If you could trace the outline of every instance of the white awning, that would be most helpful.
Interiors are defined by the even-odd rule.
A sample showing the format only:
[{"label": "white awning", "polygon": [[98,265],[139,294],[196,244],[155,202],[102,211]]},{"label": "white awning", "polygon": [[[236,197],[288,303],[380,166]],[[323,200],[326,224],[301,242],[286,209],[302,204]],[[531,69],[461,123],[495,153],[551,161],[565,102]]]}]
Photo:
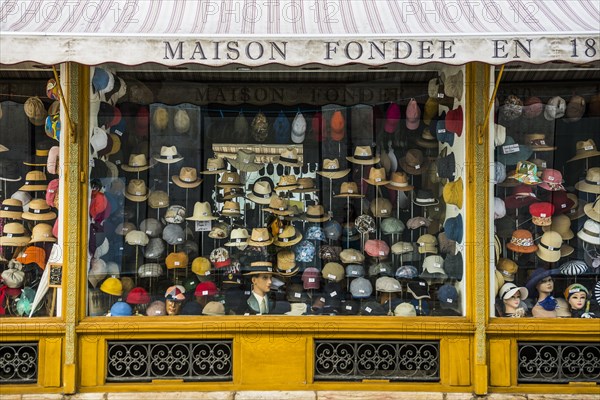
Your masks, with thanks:
[{"label": "white awning", "polygon": [[600,2],[596,0],[422,0],[100,0],[0,0],[0,64],[12,64],[27,61],[49,64],[70,61],[91,65],[107,62],[115,62],[130,65],[152,62],[170,66],[192,63],[213,66],[235,63],[252,66],[276,63],[293,66],[315,63],[332,66],[353,63],[376,65],[395,63],[414,65],[435,62],[459,65],[473,60],[497,65],[512,61],[539,63],[559,60],[582,64],[600,60]]}]

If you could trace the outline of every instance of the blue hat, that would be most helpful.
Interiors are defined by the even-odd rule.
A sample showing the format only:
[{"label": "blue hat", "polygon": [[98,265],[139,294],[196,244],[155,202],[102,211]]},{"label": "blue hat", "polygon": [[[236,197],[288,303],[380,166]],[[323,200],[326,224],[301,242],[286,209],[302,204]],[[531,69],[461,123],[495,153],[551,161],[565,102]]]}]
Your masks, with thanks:
[{"label": "blue hat", "polygon": [[434,121],[435,121],[436,125],[434,127],[437,138],[439,142],[443,143],[447,143],[452,147],[454,143],[454,139],[455,135],[453,133],[446,130],[445,113],[443,113],[439,120],[434,120],[432,122],[432,126]]},{"label": "blue hat", "polygon": [[532,155],[533,151],[530,146],[525,145],[521,144],[518,145],[518,151],[512,153],[511,151],[515,150],[515,147],[509,147],[516,144],[514,138],[510,136],[507,136],[504,145],[496,147],[496,160],[502,163],[507,166],[515,165],[520,161],[525,161]]},{"label": "blue hat", "polygon": [[295,260],[298,262],[312,262],[314,259],[316,251],[314,244],[307,240],[304,240],[296,246],[294,250],[296,255]]},{"label": "blue hat", "polygon": [[290,140],[290,124],[287,118],[282,111],[278,116],[273,125],[274,133],[275,131],[275,142],[278,144],[287,144]]},{"label": "blue hat", "polygon": [[325,242],[327,241],[325,233],[321,227],[317,226],[312,226],[307,229],[306,234],[306,236],[305,234],[306,239],[317,240]]},{"label": "blue hat", "polygon": [[121,301],[116,301],[112,306],[110,310],[111,317],[112,316],[131,316],[132,314],[132,309],[130,305],[125,302]]},{"label": "blue hat", "polygon": [[338,221],[334,220],[328,220],[330,221],[326,222],[323,229],[327,238],[333,240],[339,240],[342,234],[342,227],[340,223]]},{"label": "blue hat", "polygon": [[528,290],[531,298],[534,298],[538,296],[538,292],[536,287],[539,282],[547,277],[557,275],[560,271],[556,269],[546,269],[541,267],[534,270],[526,284],[526,287]]},{"label": "blue hat", "polygon": [[361,299],[370,297],[372,293],[373,289],[371,282],[365,278],[360,277],[353,280],[350,285],[350,292],[353,298],[357,299]]},{"label": "blue hat", "polygon": [[387,313],[383,307],[382,305],[375,301],[369,301],[367,302],[361,306],[361,315],[376,316],[383,316],[387,315]]},{"label": "blue hat", "polygon": [[398,279],[412,279],[418,276],[418,271],[416,267],[411,265],[402,265],[397,269],[395,273],[395,277]]},{"label": "blue hat", "polygon": [[363,265],[355,264],[350,264],[346,266],[346,270],[345,273],[347,278],[353,278],[364,277],[365,273],[365,269],[364,269]]},{"label": "blue hat", "polygon": [[419,316],[424,316],[429,315],[430,311],[429,306],[429,302],[425,300],[412,299],[410,302],[415,308],[418,317]]},{"label": "blue hat", "polygon": [[449,308],[454,309],[458,308],[458,293],[456,289],[453,285],[447,284],[443,284],[438,290],[438,299],[440,303],[440,308]]},{"label": "blue hat", "polygon": [[461,243],[463,238],[463,222],[462,215],[459,213],[456,217],[452,217],[447,219],[444,224],[444,230],[448,239],[456,241],[457,243]]},{"label": "blue hat", "polygon": [[94,72],[92,79],[92,85],[95,91],[104,93],[112,90],[114,83],[114,76],[103,68],[95,67]]}]

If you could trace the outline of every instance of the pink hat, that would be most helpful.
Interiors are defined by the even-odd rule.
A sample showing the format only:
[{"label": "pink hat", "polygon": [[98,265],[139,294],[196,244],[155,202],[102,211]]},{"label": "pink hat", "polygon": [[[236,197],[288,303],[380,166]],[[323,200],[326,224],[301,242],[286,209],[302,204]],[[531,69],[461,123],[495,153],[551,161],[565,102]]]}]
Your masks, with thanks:
[{"label": "pink hat", "polygon": [[56,202],[56,198],[58,194],[59,179],[58,178],[49,182],[46,192],[46,203],[51,207],[57,207]]},{"label": "pink hat", "polygon": [[303,285],[304,289],[318,289],[320,286],[320,282],[321,278],[319,270],[313,267],[308,267],[310,268],[306,268],[302,275]]},{"label": "pink hat", "polygon": [[59,148],[58,146],[54,146],[52,147],[51,147],[48,153],[47,160],[47,171],[51,174],[56,174],[56,169],[59,153]]},{"label": "pink hat", "polygon": [[408,129],[412,130],[416,130],[419,125],[420,114],[420,110],[418,105],[415,99],[411,99],[408,104],[406,111],[406,125]]},{"label": "pink hat", "polygon": [[553,169],[545,169],[543,173],[541,178],[543,182],[540,184],[538,186],[546,190],[553,191],[564,191],[565,189],[562,184],[563,182],[563,178],[561,172],[557,170]]},{"label": "pink hat", "polygon": [[396,130],[398,125],[401,118],[401,114],[400,107],[395,103],[391,103],[386,112],[386,120],[385,124],[384,131],[388,133],[394,133]]},{"label": "pink hat", "polygon": [[389,253],[390,249],[386,242],[379,240],[375,240],[371,239],[366,242],[364,247],[365,251],[369,256],[376,257],[386,257]]}]

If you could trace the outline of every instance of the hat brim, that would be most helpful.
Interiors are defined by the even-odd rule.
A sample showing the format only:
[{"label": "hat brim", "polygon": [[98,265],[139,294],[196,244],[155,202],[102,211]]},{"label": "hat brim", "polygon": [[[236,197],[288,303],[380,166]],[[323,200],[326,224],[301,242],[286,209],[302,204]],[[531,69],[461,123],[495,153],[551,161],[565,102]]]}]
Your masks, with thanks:
[{"label": "hat brim", "polygon": [[365,195],[358,193],[342,193],[335,195],[332,197],[339,198],[364,198],[365,196]]},{"label": "hat brim", "polygon": [[422,139],[423,138],[419,138],[416,140],[416,144],[421,147],[426,148],[436,148],[440,145],[439,141],[434,139],[430,140]]},{"label": "hat brim", "polygon": [[20,176],[18,178],[12,177],[0,177],[0,180],[4,181],[15,182],[19,181],[23,178]]},{"label": "hat brim", "polygon": [[43,191],[47,190],[47,184],[35,184],[33,185],[24,185],[18,190],[25,191]]},{"label": "hat brim", "polygon": [[577,237],[583,241],[590,244],[596,245],[600,245],[600,237],[594,237],[586,233],[582,230],[581,230],[577,233]]},{"label": "hat brim", "polygon": [[194,216],[186,218],[186,220],[195,221],[209,221],[216,220],[219,218],[215,216],[199,216],[197,217]]},{"label": "hat brim", "polygon": [[538,246],[537,245],[529,246],[517,246],[510,242],[506,244],[506,248],[513,251],[518,253],[529,254],[536,252],[538,250]]},{"label": "hat brim", "polygon": [[572,209],[565,213],[570,219],[571,220],[575,220],[581,218],[584,214],[585,216],[584,209],[587,204],[580,204],[574,212],[573,209]]},{"label": "hat brim", "polygon": [[22,216],[23,212],[15,211],[0,211],[0,218],[6,218],[20,220],[22,219]]},{"label": "hat brim", "polygon": [[227,171],[224,167],[223,169],[214,170],[210,171],[209,170],[201,171],[200,174],[210,175],[214,175],[223,173]]},{"label": "hat brim", "polygon": [[147,195],[133,195],[129,193],[126,191],[124,191],[124,196],[129,200],[136,202],[141,202],[145,201],[149,198],[150,194],[150,193],[145,194]]},{"label": "hat brim", "polygon": [[274,164],[279,164],[284,166],[295,167],[301,167],[303,166],[303,162],[302,162],[298,160],[298,161],[294,163],[285,161],[280,161],[280,156],[274,156],[272,162]]},{"label": "hat brim", "polygon": [[411,166],[406,163],[406,159],[407,158],[403,157],[399,160],[399,163],[402,169],[407,173],[413,175],[421,175],[426,171],[430,161],[428,159],[424,159],[423,162],[418,169]]},{"label": "hat brim", "polygon": [[282,275],[278,272],[276,271],[272,271],[262,270],[260,271],[251,271],[243,274],[244,276],[248,276],[264,274],[278,275]]},{"label": "hat brim", "polygon": [[585,204],[583,208],[583,212],[590,218],[595,221],[600,222],[600,212],[596,212],[593,208],[594,207],[594,203],[587,203],[589,204]]},{"label": "hat brim", "polygon": [[236,170],[246,172],[255,172],[260,170],[263,166],[262,164],[250,163],[246,163],[240,162],[235,159],[226,158],[226,159],[232,166],[236,168]]},{"label": "hat brim", "polygon": [[40,238],[32,237],[29,243],[52,242],[53,243],[57,242],[57,238],[53,237],[55,236],[49,236],[51,237],[46,237]]},{"label": "hat brim", "polygon": [[331,179],[338,179],[344,177],[348,175],[350,171],[350,169],[346,169],[342,170],[333,172],[324,170],[322,171],[317,171],[316,173],[324,177]]},{"label": "hat brim", "polygon": [[583,192],[596,194],[600,194],[600,184],[596,185],[593,185],[588,183],[584,180],[583,180],[576,183],[575,186],[576,189]]},{"label": "hat brim", "polygon": [[145,171],[151,168],[152,167],[151,165],[139,166],[130,166],[126,164],[122,164],[121,167],[124,171],[129,172],[140,172]]},{"label": "hat brim", "polygon": [[566,161],[566,162],[570,162],[582,159],[593,157],[600,156],[600,151],[594,150],[592,151],[585,151],[575,155],[575,156]]},{"label": "hat brim", "polygon": [[278,210],[268,207],[263,209],[264,212],[269,212],[276,215],[287,216],[293,215],[293,211],[289,210]]},{"label": "hat brim", "polygon": [[266,198],[262,198],[257,196],[253,193],[251,193],[247,195],[246,198],[255,203],[263,205],[267,205],[270,204],[271,198],[273,197],[273,193],[270,197]]},{"label": "hat brim", "polygon": [[294,185],[284,186],[286,187],[276,186],[274,189],[275,192],[289,191],[293,191],[297,189],[299,185],[295,184]]},{"label": "hat brim", "polygon": [[176,154],[178,155],[173,156],[173,158],[166,158],[162,157],[159,155],[154,155],[152,158],[158,162],[161,163],[166,164],[170,164],[178,162],[184,159],[180,154]]},{"label": "hat brim", "polygon": [[429,206],[438,205],[439,203],[439,202],[436,198],[434,202],[425,203],[421,202],[420,202],[417,200],[413,200],[412,203],[421,207],[425,207]]},{"label": "hat brim", "polygon": [[228,242],[224,244],[224,246],[229,247],[234,247],[238,248],[242,250],[246,248],[248,245],[248,239],[245,240],[247,241],[241,242]]},{"label": "hat brim", "polygon": [[0,245],[5,246],[16,246],[14,247],[24,246],[30,243],[31,238],[28,236],[16,237],[12,237],[0,236]]},{"label": "hat brim", "polygon": [[47,221],[51,220],[56,219],[57,215],[57,214],[51,211],[42,214],[38,214],[29,212],[23,212],[22,215],[22,219],[33,221]]},{"label": "hat brim", "polygon": [[321,190],[315,187],[311,187],[313,188],[308,188],[304,189],[302,188],[298,188],[291,191],[294,193],[308,193],[317,192]]},{"label": "hat brim", "polygon": [[325,215],[322,217],[316,218],[308,216],[305,214],[300,218],[303,220],[309,222],[323,222],[331,220],[329,215]]},{"label": "hat brim", "polygon": [[217,187],[230,188],[243,188],[244,186],[243,184],[239,183],[222,183],[220,182],[214,185]]},{"label": "hat brim", "polygon": [[203,181],[203,179],[197,179],[196,181],[190,182],[182,181],[179,177],[178,175],[173,175],[175,176],[172,176],[173,183],[179,187],[184,188],[195,188],[199,186]]},{"label": "hat brim", "polygon": [[249,240],[248,238],[248,245],[258,247],[265,247],[270,245],[273,244],[273,238],[268,239],[270,240],[265,241],[257,242],[259,241],[254,241],[250,238]]},{"label": "hat brim", "polygon": [[396,186],[392,184],[392,181],[390,181],[390,183],[386,185],[386,188],[390,190],[399,191],[410,191],[414,189],[414,186],[410,185],[404,186]]},{"label": "hat brim", "polygon": [[273,244],[276,246],[281,247],[289,247],[294,245],[298,243],[302,240],[302,235],[298,235],[298,236],[296,239],[289,241],[286,242],[277,240],[273,240]]},{"label": "hat brim", "polygon": [[376,164],[380,161],[380,157],[376,156],[368,160],[357,159],[353,156],[347,156],[346,159],[350,162],[355,164],[364,165],[372,165]]},{"label": "hat brim", "polygon": [[386,180],[376,181],[371,179],[363,178],[364,181],[371,185],[376,186],[381,186],[389,184],[392,181]]},{"label": "hat brim", "polygon": [[538,246],[538,248],[536,252],[537,257],[541,259],[542,260],[549,262],[556,262],[560,259],[562,255],[560,250],[556,251],[551,251],[544,248],[545,247]]},{"label": "hat brim", "polygon": [[223,212],[219,213],[223,216],[230,217],[238,217],[242,215],[240,211],[235,211],[237,212]]}]

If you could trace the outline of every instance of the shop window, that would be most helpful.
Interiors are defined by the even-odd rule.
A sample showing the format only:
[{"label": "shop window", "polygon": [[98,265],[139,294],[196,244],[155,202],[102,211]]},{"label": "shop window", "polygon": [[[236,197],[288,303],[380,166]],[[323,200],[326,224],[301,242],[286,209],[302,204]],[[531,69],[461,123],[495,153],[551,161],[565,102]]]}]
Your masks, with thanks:
[{"label": "shop window", "polygon": [[37,342],[30,342],[8,343],[9,342],[0,344],[0,384],[28,384],[37,383],[38,369],[38,346]]},{"label": "shop window", "polygon": [[265,315],[462,316],[465,308],[464,239],[464,72],[462,68],[434,66],[413,72],[408,69],[387,72],[363,70],[300,71],[293,69],[273,71],[216,72],[188,67],[175,70],[108,65],[91,69],[88,302],[88,316]]},{"label": "shop window", "polygon": [[597,147],[600,142],[600,96],[597,83],[600,76],[597,68],[588,69],[560,65],[549,66],[547,70],[529,69],[525,71],[509,67],[499,87],[492,140],[495,155],[492,174],[495,256],[492,272],[495,317],[586,318],[591,320],[600,317],[600,281],[600,152]]},{"label": "shop window", "polygon": [[0,271],[0,317],[54,316],[60,305],[59,288],[50,286],[48,262],[57,241],[59,220],[63,206],[59,201],[59,175],[60,103],[58,99],[58,88],[52,70],[23,65],[12,67],[0,67]]}]

